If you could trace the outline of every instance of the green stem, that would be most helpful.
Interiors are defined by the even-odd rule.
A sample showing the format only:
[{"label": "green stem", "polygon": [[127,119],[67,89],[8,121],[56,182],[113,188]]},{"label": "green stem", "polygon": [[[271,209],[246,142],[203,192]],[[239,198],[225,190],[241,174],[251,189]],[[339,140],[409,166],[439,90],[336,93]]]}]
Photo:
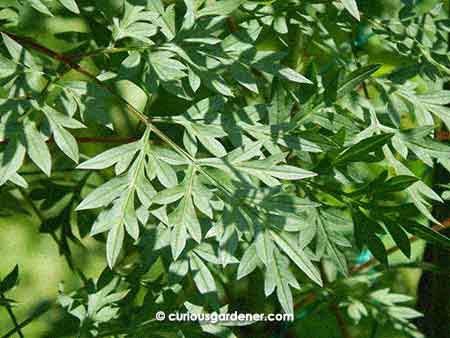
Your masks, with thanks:
[{"label": "green stem", "polygon": [[82,59],[86,57],[97,56],[95,55],[106,54],[112,54],[128,52],[135,51],[140,51],[149,50],[153,48],[153,46],[142,46],[140,47],[119,47],[101,48],[91,51],[83,53],[72,54],[67,56],[68,60],[74,61]]},{"label": "green stem", "polygon": [[0,293],[0,299],[5,302],[5,306],[8,313],[16,331],[21,338],[24,338],[24,336],[20,328],[16,317],[13,311],[11,306],[5,298],[4,294],[2,293]]},{"label": "green stem", "polygon": [[[106,136],[104,137],[77,137],[75,138],[78,144],[79,143],[128,143],[136,141],[140,139],[140,137],[135,137],[131,136],[131,137],[110,136]],[[2,140],[1,139],[0,144],[7,144],[9,140],[5,139],[7,140]],[[50,139],[46,142],[52,144],[54,141],[53,139]]]},{"label": "green stem", "polygon": [[2,338],[8,338],[12,336],[17,333],[20,337],[24,337],[20,330],[22,329],[30,323],[41,316],[47,312],[51,309],[51,305],[47,305],[19,324],[15,325],[17,326],[11,330],[1,337]]},{"label": "green stem", "polygon": [[375,338],[378,331],[379,325],[377,321],[375,321],[372,328],[370,338]]}]

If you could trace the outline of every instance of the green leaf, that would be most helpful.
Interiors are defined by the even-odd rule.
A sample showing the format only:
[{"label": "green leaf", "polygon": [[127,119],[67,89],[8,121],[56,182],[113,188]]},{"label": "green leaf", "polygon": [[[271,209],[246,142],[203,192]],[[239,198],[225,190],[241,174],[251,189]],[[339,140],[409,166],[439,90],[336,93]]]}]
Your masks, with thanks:
[{"label": "green leaf", "polygon": [[28,183],[27,183],[23,177],[16,173],[9,178],[9,182],[10,181],[15,184],[23,188],[28,189],[29,187]]},{"label": "green leaf", "polygon": [[23,163],[26,152],[25,146],[20,142],[16,139],[9,142],[0,154],[0,186],[7,182],[8,180],[12,179],[17,178],[17,171],[19,170]]},{"label": "green leaf", "polygon": [[197,136],[197,137],[200,142],[209,152],[217,157],[221,157],[226,156],[227,152],[224,146],[218,141],[215,138],[206,136],[198,135]]},{"label": "green leaf", "polygon": [[[429,208],[429,204],[424,197],[427,197],[436,201],[442,202],[440,196],[424,183],[419,181],[408,187],[407,191],[412,200],[412,201],[419,211],[431,221],[434,223],[439,223],[433,216],[430,212]],[[383,145],[383,151],[388,161],[395,169],[396,173],[403,175],[414,176],[413,172],[402,163],[396,159],[388,147]]]},{"label": "green leaf", "polygon": [[8,59],[2,55],[0,55],[0,77],[2,78],[6,78],[10,76],[15,73],[17,68],[17,64]]},{"label": "green leaf", "polygon": [[217,15],[226,16],[230,14],[238,8],[244,1],[242,0],[221,0],[223,1],[219,1],[208,4],[202,9],[198,12],[198,17],[206,16],[210,16]]},{"label": "green leaf", "polygon": [[359,21],[360,21],[360,16],[356,0],[340,0],[349,13]]},{"label": "green leaf", "polygon": [[298,282],[296,281],[295,277],[289,269],[289,260],[281,254],[278,249],[274,251],[275,258],[267,268],[265,276],[265,292],[267,296],[273,292],[275,287],[277,291],[277,297],[285,313],[293,313],[293,299],[290,286],[297,288],[299,288]]},{"label": "green leaf", "polygon": [[[249,174],[255,176],[261,180],[266,184],[270,186],[275,186],[281,184],[275,178],[290,180],[298,180],[313,177],[317,175],[316,173],[289,165],[275,165],[279,162],[284,159],[285,155],[280,153],[263,160],[249,161],[237,163],[235,164],[236,168]],[[224,169],[229,168],[226,165]]]},{"label": "green leaf", "polygon": [[125,191],[128,186],[128,181],[126,177],[117,177],[105,183],[93,191],[77,206],[76,210],[84,210],[97,208],[109,205],[113,201],[121,195]]},{"label": "green leaf", "polygon": [[450,238],[445,236],[431,228],[411,220],[401,220],[402,224],[409,232],[418,237],[435,244],[440,246],[444,248],[450,248]]},{"label": "green leaf", "polygon": [[292,69],[288,67],[282,67],[278,72],[278,73],[281,77],[294,82],[299,83],[312,84],[312,82],[308,79]]},{"label": "green leaf", "polygon": [[[194,26],[196,17],[196,1],[194,0],[184,0],[184,1],[186,8],[186,12],[183,21],[182,30],[189,30]],[[193,89],[195,93],[196,90]]]},{"label": "green leaf", "polygon": [[168,204],[175,202],[183,197],[185,193],[185,188],[184,184],[181,184],[171,188],[165,189],[159,192],[152,198],[152,202],[155,203],[163,205]]},{"label": "green leaf", "polygon": [[312,280],[316,283],[321,286],[323,285],[319,270],[314,266],[308,257],[301,248],[297,246],[292,239],[290,239],[286,233],[282,233],[278,234],[274,231],[269,231],[272,237],[281,250],[285,252],[300,269]]},{"label": "green leaf", "polygon": [[377,193],[395,192],[404,190],[408,188],[410,186],[420,180],[418,178],[414,176],[403,175],[399,175],[389,179],[389,180],[375,187]]},{"label": "green leaf", "polygon": [[412,299],[412,297],[405,295],[393,293],[391,293],[389,288],[384,288],[386,289],[381,289],[371,293],[370,297],[377,301],[388,306],[392,306],[397,303],[410,302]]},{"label": "green leaf", "polygon": [[45,4],[40,0],[28,0],[31,6],[40,12],[47,15],[52,16],[54,15],[49,11],[49,10]]},{"label": "green leaf", "polygon": [[48,176],[50,176],[51,170],[52,161],[50,153],[47,145],[43,137],[37,129],[34,122],[26,121],[24,128],[24,134],[26,145],[28,155],[35,164]]},{"label": "green leaf", "polygon": [[374,256],[383,264],[388,264],[388,258],[385,246],[379,237],[375,235],[373,235],[369,237],[367,244],[369,249]]},{"label": "green leaf", "polygon": [[411,245],[410,240],[407,234],[404,229],[400,225],[395,223],[395,221],[389,220],[385,220],[385,225],[388,230],[394,241],[406,257],[410,258],[411,254]]},{"label": "green leaf", "polygon": [[[337,245],[345,246],[341,243],[344,241],[337,239],[337,234],[330,231],[331,226],[327,225],[331,222],[324,216],[330,216],[330,213],[326,213],[328,214],[320,215],[316,220],[318,229],[317,230],[317,242],[316,251],[319,251],[319,249],[322,245],[325,246],[325,249],[330,258],[336,265],[338,269],[344,276],[348,276],[348,267],[345,255],[338,249]],[[334,222],[332,225],[335,226]]]},{"label": "green leaf", "polygon": [[156,175],[158,179],[165,187],[170,188],[175,186],[178,184],[178,180],[176,174],[176,173],[172,167],[168,164],[163,161],[159,160],[155,160],[154,165],[155,165]]},{"label": "green leaf", "polygon": [[153,0],[146,3],[149,9],[159,14],[160,16],[156,22],[161,28],[162,32],[168,40],[172,40],[175,36],[176,32],[175,27],[175,11],[173,5],[168,6],[165,10],[161,0]]},{"label": "green leaf", "polygon": [[274,177],[282,179],[291,180],[298,180],[313,177],[317,175],[318,174],[303,169],[288,165],[278,165],[266,171],[269,174]]},{"label": "green leaf", "polygon": [[269,122],[271,125],[275,125],[287,122],[288,118],[290,117],[292,105],[287,103],[286,92],[282,86],[279,81],[275,80],[272,86],[272,99],[271,106],[269,112]]},{"label": "green leaf", "polygon": [[139,237],[139,226],[136,214],[134,199],[134,194],[132,193],[131,192],[130,197],[126,202],[126,204],[124,208],[124,220],[125,228],[127,232],[133,239],[137,240]]},{"label": "green leaf", "polygon": [[162,51],[158,51],[149,53],[148,59],[150,64],[158,76],[162,81],[169,81],[178,80],[183,78],[187,76],[187,67],[179,61],[174,58],[174,54],[170,52]]},{"label": "green leaf", "polygon": [[16,265],[11,272],[10,271],[6,277],[0,282],[0,294],[2,294],[12,289],[18,282],[19,267]]},{"label": "green leaf", "polygon": [[237,263],[238,262],[234,256],[235,253],[238,246],[238,234],[236,229],[234,225],[229,225],[225,227],[225,230],[220,239],[219,246],[219,260],[221,264],[224,268],[229,264]]},{"label": "green leaf", "polygon": [[77,169],[103,169],[111,166],[118,162],[124,156],[129,154],[133,154],[137,152],[139,143],[138,141],[119,146],[106,151],[84,162],[77,166]]},{"label": "green leaf", "polygon": [[[13,61],[17,64],[25,65],[28,70],[33,70],[37,72],[41,73],[40,67],[36,65],[34,58],[29,52],[18,43],[5,33],[1,33],[3,41],[8,51],[11,56]],[[17,67],[12,66],[11,70],[13,70]]]},{"label": "green leaf", "polygon": [[108,266],[112,269],[114,266],[120,253],[123,243],[125,233],[123,224],[119,223],[115,223],[109,232],[107,237],[106,248],[106,253],[108,264]]},{"label": "green leaf", "polygon": [[372,75],[375,72],[380,69],[381,65],[379,64],[373,64],[375,65],[370,65],[362,67],[351,73],[339,87],[337,90],[337,94],[338,98],[339,98],[347,94],[353,90]]},{"label": "green leaf", "polygon": [[152,23],[158,19],[158,15],[153,12],[145,11],[143,7],[139,6],[134,6],[125,1],[125,7],[123,17],[120,21],[115,18],[113,20],[114,26],[112,27],[113,39],[116,41],[126,38],[133,38],[144,42],[151,45],[155,44],[149,38],[157,33],[157,26]]},{"label": "green leaf", "polygon": [[80,14],[80,11],[77,4],[75,0],[58,0],[63,6],[74,13],[79,14]]},{"label": "green leaf", "polygon": [[61,150],[65,154],[70,158],[77,164],[79,160],[79,152],[78,145],[76,140],[62,125],[55,117],[54,115],[45,110],[45,113],[49,121],[55,141],[57,145]]},{"label": "green leaf", "polygon": [[[186,243],[188,236],[186,227],[184,223],[183,222],[179,222],[175,223],[173,221],[170,223],[174,224],[172,231],[171,229],[170,244],[173,258],[175,260],[180,256],[184,249],[186,245]],[[179,219],[178,214],[174,219]],[[177,212],[177,214],[181,213]],[[172,218],[174,217],[173,215]]]},{"label": "green leaf", "polygon": [[402,320],[407,320],[416,318],[421,317],[424,315],[412,308],[406,307],[396,306],[392,306],[387,309],[389,315],[395,318]]},{"label": "green leaf", "polygon": [[347,312],[350,317],[355,321],[358,323],[361,319],[363,316],[367,316],[368,312],[364,304],[356,300],[352,300],[354,301],[348,306]]},{"label": "green leaf", "polygon": [[250,68],[243,64],[239,62],[235,62],[232,66],[230,70],[231,74],[236,81],[241,85],[245,87],[251,91],[257,94],[259,93],[258,86],[257,88],[257,83],[251,72]]},{"label": "green leaf", "polygon": [[180,202],[177,207],[171,215],[170,222],[175,228],[177,224],[183,224],[189,233],[192,238],[199,243],[200,243],[202,235],[201,233],[201,229],[194,207],[191,196],[187,195]]},{"label": "green leaf", "polygon": [[254,244],[252,244],[247,248],[242,257],[239,266],[238,265],[237,278],[238,280],[241,279],[251,273],[257,266],[259,260],[257,254],[256,248]]},{"label": "green leaf", "polygon": [[428,104],[442,105],[446,105],[450,103],[450,90],[440,90],[438,91],[429,92],[422,94],[416,95],[417,98],[421,101]]},{"label": "green leaf", "polygon": [[257,255],[266,266],[269,266],[273,260],[274,244],[268,233],[262,229],[259,228],[263,227],[258,223],[258,231],[255,238],[255,247]]},{"label": "green leaf", "polygon": [[216,285],[213,277],[211,273],[207,267],[200,258],[194,252],[190,258],[190,266],[193,273],[193,277],[195,284],[197,288],[201,294],[206,294],[216,292]]},{"label": "green leaf", "polygon": [[334,163],[340,164],[348,162],[356,162],[360,161],[368,154],[379,149],[389,141],[395,134],[387,134],[375,135],[371,137],[367,138],[348,148],[337,156]]}]

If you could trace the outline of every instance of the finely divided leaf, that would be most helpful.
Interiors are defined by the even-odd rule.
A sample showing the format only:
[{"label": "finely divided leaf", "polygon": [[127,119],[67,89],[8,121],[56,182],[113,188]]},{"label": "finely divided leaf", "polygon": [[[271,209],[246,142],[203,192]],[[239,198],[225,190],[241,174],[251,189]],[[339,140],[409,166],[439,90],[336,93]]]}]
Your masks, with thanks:
[{"label": "finely divided leaf", "polygon": [[134,154],[138,149],[138,142],[133,142],[131,143],[125,144],[111,149],[104,152],[84,162],[77,166],[77,169],[103,169],[111,166],[118,162],[122,157],[131,153]]},{"label": "finely divided leaf", "polygon": [[270,231],[271,236],[280,249],[285,252],[300,269],[312,280],[316,283],[321,286],[323,285],[319,270],[313,265],[309,258],[300,247],[296,245],[293,239],[289,238],[286,233],[278,233],[274,231]]}]

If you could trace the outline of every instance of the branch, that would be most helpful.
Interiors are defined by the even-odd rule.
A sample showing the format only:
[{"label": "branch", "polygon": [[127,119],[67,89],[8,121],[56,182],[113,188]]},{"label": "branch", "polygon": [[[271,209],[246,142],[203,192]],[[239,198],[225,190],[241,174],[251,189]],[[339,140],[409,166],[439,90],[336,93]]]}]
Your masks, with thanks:
[{"label": "branch", "polygon": [[441,140],[450,140],[450,132],[448,131],[444,131],[440,130],[436,132],[436,139]]},{"label": "branch", "polygon": [[[94,75],[69,58],[59,53],[53,51],[27,38],[18,36],[12,33],[0,31],[0,32],[7,35],[19,43],[29,47],[53,59],[61,62],[72,69],[89,78],[95,83],[105,89],[127,107],[129,111],[133,114],[163,141],[167,143],[171,147],[178,153],[194,165],[196,165],[196,161],[189,153],[172,141],[169,137],[153,124],[151,120],[123,97],[119,95],[109,86],[101,81]],[[205,171],[201,170],[201,172],[224,191],[228,192],[228,190],[218,181],[214,179]]]},{"label": "branch", "polygon": [[220,189],[224,193],[232,199],[232,195],[228,188],[221,182],[200,167],[193,156],[177,144],[169,137],[152,123],[152,121],[144,114],[136,108],[122,96],[117,94],[111,87],[101,81],[94,75],[64,55],[53,51],[27,38],[17,36],[11,33],[0,31],[2,33],[7,35],[19,43],[29,47],[54,59],[61,62],[81,74],[86,76],[99,86],[105,89],[127,107],[130,112],[134,115],[149,129],[176,152],[190,162],[193,166],[197,167],[200,172]]},{"label": "branch", "polygon": [[[371,259],[364,263],[358,265],[353,268],[350,272],[351,274],[355,274],[372,266],[378,263],[377,259],[373,257]],[[449,227],[450,227],[450,217],[442,222],[442,225],[439,224],[432,227],[433,230],[439,232],[444,230]],[[387,255],[390,255],[400,250],[401,249],[397,246],[393,246],[387,250]],[[415,236],[410,237],[410,243],[414,243],[419,239]]]},{"label": "branch", "polygon": [[14,325],[14,329],[16,333],[17,332],[20,337],[20,338],[24,338],[24,336],[19,325],[16,317],[13,311],[11,306],[5,298],[3,294],[4,293],[0,293],[0,299],[4,301],[6,309]]},{"label": "branch", "polygon": [[[368,261],[364,263],[357,265],[350,270],[350,275],[356,274],[377,264],[379,262],[373,257]],[[317,298],[316,294],[310,292],[306,297],[299,302],[294,305],[294,310],[297,311],[309,305],[314,302]],[[450,218],[445,220],[440,224],[435,225],[431,228],[435,231],[440,232],[450,227]],[[387,250],[387,255],[390,255],[400,250],[399,246],[393,246]],[[410,237],[410,242],[413,243],[419,239],[415,236]]]},{"label": "branch", "polygon": [[[334,296],[333,296],[329,304],[329,309],[334,313],[338,327],[342,337],[345,338],[352,338],[352,337],[348,328],[347,322],[346,322],[338,303]],[[328,277],[324,269],[323,264],[320,264],[320,271],[322,278],[327,285],[330,282]]]},{"label": "branch", "polygon": [[[128,143],[133,142],[139,140],[139,137],[129,136],[131,137],[110,136],[107,136],[103,137],[77,137],[75,138],[78,144],[79,143]],[[51,138],[46,141],[46,143],[50,144],[54,143],[54,140],[55,139]],[[0,144],[7,144],[9,140],[1,140]]]},{"label": "branch", "polygon": [[35,312],[35,313],[25,320],[19,324],[14,328],[1,337],[2,338],[8,338],[12,336],[16,333],[18,333],[22,337],[24,336],[20,334],[20,330],[36,319],[41,316],[47,312],[51,309],[51,305],[47,304],[48,305],[44,307]]},{"label": "branch", "polygon": [[149,126],[152,126],[149,119],[137,109],[132,105],[124,98],[116,93],[113,89],[101,81],[93,74],[79,65],[79,64],[75,62],[69,57],[65,56],[65,55],[54,51],[26,37],[21,37],[9,32],[1,31],[0,32],[8,36],[15,41],[20,44],[28,47],[57,61],[61,62],[70,68],[87,77],[97,84],[105,89],[127,106],[132,113],[140,120]]},{"label": "branch", "polygon": [[122,47],[102,48],[96,49],[88,52],[72,54],[67,55],[66,58],[67,59],[73,62],[77,61],[75,60],[80,60],[86,57],[97,56],[95,55],[106,54],[111,54],[128,52],[135,51],[144,51],[153,48],[153,46],[141,46],[139,47]]},{"label": "branch", "polygon": [[337,323],[343,338],[352,338],[352,337],[348,329],[348,327],[340,308],[339,307],[337,303],[333,302],[330,305],[330,309],[332,310],[335,315]]},{"label": "branch", "polygon": [[227,23],[229,31],[232,33],[234,33],[238,31],[238,26],[235,18],[231,16],[230,15],[227,19]]}]

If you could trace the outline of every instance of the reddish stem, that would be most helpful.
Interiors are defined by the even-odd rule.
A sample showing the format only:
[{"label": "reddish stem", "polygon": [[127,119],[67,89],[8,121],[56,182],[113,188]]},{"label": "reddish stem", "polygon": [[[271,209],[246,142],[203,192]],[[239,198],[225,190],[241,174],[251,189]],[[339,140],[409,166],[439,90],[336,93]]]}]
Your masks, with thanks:
[{"label": "reddish stem", "polygon": [[[355,274],[368,268],[377,263],[378,261],[374,257],[364,263],[357,265],[351,270],[350,274]],[[442,231],[447,228],[450,227],[450,218],[446,219],[447,220],[442,221],[442,225],[438,224],[433,226],[432,228],[433,230],[438,232]],[[387,250],[387,255],[390,255],[400,250],[398,246],[393,246]],[[414,243],[419,239],[415,236],[414,236],[410,238],[410,243]]]},{"label": "reddish stem", "polygon": [[437,131],[436,134],[436,139],[441,140],[450,140],[450,132],[448,131]]}]

